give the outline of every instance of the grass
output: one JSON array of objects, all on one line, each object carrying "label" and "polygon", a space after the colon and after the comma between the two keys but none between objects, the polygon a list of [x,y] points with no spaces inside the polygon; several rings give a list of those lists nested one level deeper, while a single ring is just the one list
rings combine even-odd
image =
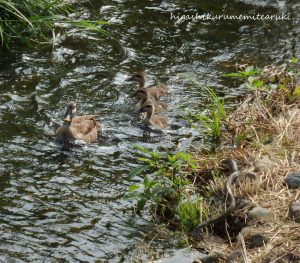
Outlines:
[{"label": "grass", "polygon": [[[192,109],[180,107],[184,111],[189,114],[187,115],[183,113],[183,117],[204,137],[210,136],[217,141],[221,136],[221,121],[225,119],[226,117],[225,111],[223,106],[224,104],[224,100],[220,100],[213,90],[208,86],[203,84],[196,78],[192,78],[188,76],[182,75],[184,77],[203,89],[209,101],[209,105],[207,105],[205,110],[200,112],[199,110],[193,111]],[[200,122],[204,128],[205,132],[204,133],[198,125]],[[192,90],[200,94],[204,92],[199,91],[189,87]]]},{"label": "grass", "polygon": [[[65,1],[61,0],[50,1],[46,0],[0,0],[0,30],[1,46],[10,49],[14,39],[19,39],[28,46],[33,48],[37,42],[38,44],[45,43],[50,43],[54,46],[56,39],[56,33],[58,25],[69,24],[85,30],[93,30],[101,34],[109,36],[109,34],[98,26],[102,24],[108,24],[107,22],[99,21],[74,21],[69,19],[68,16],[71,13],[76,13]],[[61,25],[59,30],[62,30]]]},{"label": "grass", "polygon": [[190,198],[183,200],[180,201],[178,205],[177,211],[179,220],[181,224],[181,227],[186,230],[193,230],[199,223],[200,222],[205,221],[207,217],[207,207],[205,207],[205,203],[202,198],[198,195],[197,194],[194,198]]}]

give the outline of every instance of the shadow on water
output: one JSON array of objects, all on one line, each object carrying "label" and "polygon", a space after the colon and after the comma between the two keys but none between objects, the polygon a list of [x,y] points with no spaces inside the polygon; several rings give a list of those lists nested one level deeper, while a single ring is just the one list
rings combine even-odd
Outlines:
[{"label": "shadow on water", "polygon": [[[236,63],[266,65],[270,63],[284,64],[286,60],[299,55],[299,22],[296,18],[300,3],[291,1],[220,1],[134,1],[120,0],[92,1],[75,3],[78,12],[77,18],[81,20],[104,20],[121,24],[123,26],[107,26],[107,30],[119,40],[101,39],[96,33],[79,31],[63,36],[56,45],[52,55],[53,59],[50,64],[51,48],[47,46],[37,46],[34,50],[18,45],[12,51],[0,53],[0,157],[1,161],[0,172],[0,262],[147,262],[165,258],[171,262],[185,262],[187,244],[174,237],[167,240],[154,237],[150,215],[145,212],[140,218],[132,213],[132,203],[122,198],[131,184],[141,182],[144,178],[136,176],[131,182],[127,179],[131,169],[141,164],[138,159],[145,156],[131,144],[150,150],[155,149],[171,152],[179,150],[184,151],[192,145],[202,144],[202,138],[182,117],[179,106],[202,107],[206,102],[205,94],[191,91],[188,86],[198,89],[179,75],[195,74],[203,83],[209,84],[221,98],[225,98],[229,110],[242,96],[247,95],[240,82],[219,76],[224,73],[234,72]],[[134,102],[125,97],[136,89],[136,85],[125,81],[130,75],[144,69],[148,75],[147,86],[164,83],[170,87],[171,94],[161,99],[169,104],[169,109],[166,113],[170,119],[169,127],[164,130],[141,128],[139,117],[130,113]],[[70,99],[77,102],[77,115],[99,114],[102,125],[96,142],[90,145],[61,144],[55,141],[54,132],[62,123],[65,105]],[[292,21],[218,21],[178,20],[170,19],[171,14],[192,14],[197,13],[221,14],[260,13],[273,14],[290,13]]]}]

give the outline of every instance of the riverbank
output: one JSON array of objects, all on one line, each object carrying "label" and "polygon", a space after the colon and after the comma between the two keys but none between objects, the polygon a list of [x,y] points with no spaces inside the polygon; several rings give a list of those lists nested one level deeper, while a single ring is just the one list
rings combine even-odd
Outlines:
[{"label": "riverbank", "polygon": [[[200,134],[210,138],[211,149],[203,139],[201,146],[192,146],[194,153],[190,154],[177,151],[173,156],[156,150],[152,151],[136,146],[148,156],[140,159],[146,164],[133,168],[128,178],[146,172],[142,183],[132,185],[125,197],[135,201],[134,212],[139,213],[149,207],[153,217],[158,222],[165,222],[165,227],[172,230],[181,230],[186,243],[195,249],[190,253],[201,252],[209,256],[196,259],[194,262],[297,262],[300,258],[299,218],[300,214],[299,190],[300,182],[300,90],[296,60],[281,68],[269,66],[260,71],[251,66],[225,76],[240,77],[245,80],[245,87],[249,92],[248,96],[229,114],[224,111],[225,102],[220,100],[211,88],[203,86],[207,93],[209,102],[204,114],[200,112],[196,113],[186,110],[191,116],[184,116]],[[196,80],[187,78],[197,85],[202,85]],[[233,169],[227,169],[228,162]],[[150,244],[156,238],[151,238]],[[194,117],[193,122],[189,117]]]},{"label": "riverbank", "polygon": [[[194,239],[195,248],[204,253],[208,253],[208,257],[198,260],[201,262],[300,262],[300,237],[299,232],[300,200],[300,125],[299,84],[296,73],[290,74],[289,67],[277,68],[269,66],[265,68],[254,81],[262,81],[259,86],[251,91],[252,95],[239,105],[232,114],[228,116],[223,124],[226,128],[222,133],[220,150],[214,155],[209,155],[199,152],[196,157],[200,168],[193,171],[195,186],[205,189],[210,189],[211,201],[206,204],[210,209],[209,219],[214,218],[226,209],[223,185],[228,173],[222,168],[222,160],[231,159],[236,160],[240,174],[232,187],[233,192],[236,199],[236,210],[223,222],[200,230],[202,239]],[[216,173],[220,176],[212,176]]]}]

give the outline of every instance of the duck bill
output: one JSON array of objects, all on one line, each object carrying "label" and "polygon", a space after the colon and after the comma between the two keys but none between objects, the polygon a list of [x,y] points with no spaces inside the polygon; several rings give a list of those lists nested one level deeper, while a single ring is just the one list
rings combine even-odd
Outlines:
[{"label": "duck bill", "polygon": [[130,81],[134,81],[134,76],[132,77],[130,77],[125,80],[125,81],[129,82]]},{"label": "duck bill", "polygon": [[70,110],[67,110],[66,114],[63,120],[67,122],[71,122],[72,118],[72,114]]}]

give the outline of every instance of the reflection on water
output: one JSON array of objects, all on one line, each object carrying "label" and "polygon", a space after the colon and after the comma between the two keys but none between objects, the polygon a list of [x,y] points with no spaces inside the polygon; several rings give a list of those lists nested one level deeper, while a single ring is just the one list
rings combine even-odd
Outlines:
[{"label": "reflection on water", "polygon": [[[131,183],[127,178],[128,172],[139,163],[137,159],[143,155],[131,144],[136,144],[147,149],[159,148],[168,151],[175,151],[179,145],[184,150],[194,141],[199,140],[199,136],[181,116],[178,106],[191,104],[190,100],[202,102],[204,98],[188,89],[188,82],[180,78],[179,74],[194,74],[233,104],[238,97],[244,94],[239,82],[220,77],[221,73],[233,72],[235,63],[247,63],[265,65],[272,62],[281,63],[299,53],[299,22],[294,19],[290,21],[182,21],[170,20],[170,13],[247,13],[290,13],[292,18],[296,17],[299,4],[286,1],[231,1],[229,6],[225,1],[131,1],[119,1],[108,0],[83,2],[78,6],[79,18],[90,20],[107,20],[124,25],[107,28],[118,40],[104,40],[92,32],[77,32],[63,37],[53,52],[53,63],[49,60],[51,51],[49,47],[40,46],[33,50],[23,47],[1,54],[0,69],[1,94],[0,99],[0,148],[1,166],[0,261],[5,262],[143,262],[173,255],[174,250],[186,247],[185,243],[179,245],[177,239],[155,241],[148,247],[148,242],[143,243],[143,236],[152,230],[148,216],[138,217],[132,214],[130,202],[121,198]],[[148,72],[147,86],[165,82],[170,88],[172,94],[162,99],[171,105],[166,114],[171,118],[169,127],[163,132],[150,132],[141,128],[139,118],[129,112],[134,102],[125,97],[136,88],[136,84],[124,82],[126,78],[141,70]],[[62,124],[65,103],[70,100],[76,100],[78,115],[99,114],[102,125],[96,143],[86,146],[63,149],[53,138],[54,131]]]}]

